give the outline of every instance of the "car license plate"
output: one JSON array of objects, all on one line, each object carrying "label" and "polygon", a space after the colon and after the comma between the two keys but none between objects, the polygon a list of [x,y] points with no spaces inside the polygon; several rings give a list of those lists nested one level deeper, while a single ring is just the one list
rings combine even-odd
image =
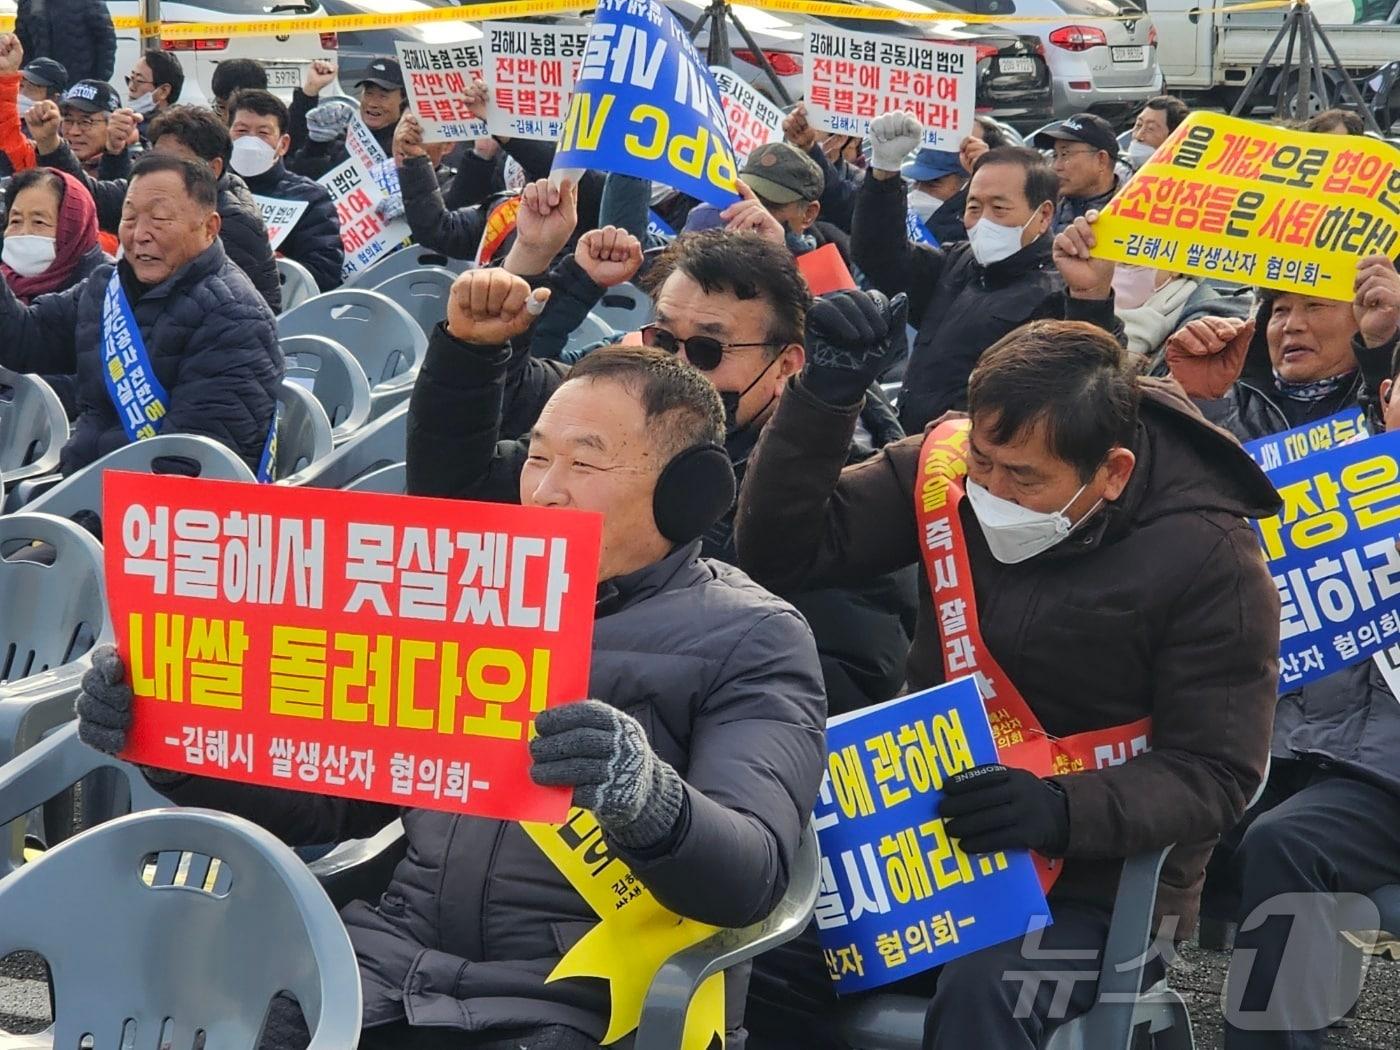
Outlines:
[{"label": "car license plate", "polygon": [[1120,46],[1111,48],[1111,57],[1114,62],[1123,63],[1142,63],[1145,58],[1145,46]]},{"label": "car license plate", "polygon": [[295,88],[300,86],[302,82],[302,69],[295,65],[266,65],[265,69],[268,79],[269,88]]},{"label": "car license plate", "polygon": [[1034,60],[1030,58],[999,58],[998,63],[999,72],[1005,74],[1032,74],[1035,70]]}]

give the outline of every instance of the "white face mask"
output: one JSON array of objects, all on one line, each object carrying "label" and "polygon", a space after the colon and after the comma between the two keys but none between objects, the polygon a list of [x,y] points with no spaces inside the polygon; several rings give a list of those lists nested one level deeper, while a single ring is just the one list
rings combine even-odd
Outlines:
[{"label": "white face mask", "polygon": [[27,96],[20,94],[17,98],[17,106],[19,115],[22,117],[30,111],[35,104],[35,101]]},{"label": "white face mask", "polygon": [[984,217],[976,221],[968,230],[968,237],[973,254],[979,264],[985,267],[1014,255],[1022,249],[1021,236],[1025,229],[1037,217],[1033,214],[1021,227],[1004,226]]},{"label": "white face mask", "polygon": [[149,91],[139,96],[129,100],[128,107],[136,113],[143,116],[148,115],[155,110],[156,104],[153,91]]},{"label": "white face mask", "polygon": [[232,143],[230,165],[234,172],[245,177],[254,177],[266,173],[276,163],[277,154],[274,148],[261,139],[253,135],[246,135],[237,139]]},{"label": "white face mask", "polygon": [[1130,166],[1135,170],[1141,167],[1156,152],[1156,148],[1146,144],[1134,138],[1130,142],[1126,157]]},{"label": "white face mask", "polygon": [[1139,308],[1149,300],[1156,290],[1158,271],[1152,268],[1128,264],[1119,264],[1115,269],[1112,285],[1115,295],[1115,308],[1131,310]]},{"label": "white face mask", "polygon": [[907,196],[908,207],[917,213],[921,220],[925,222],[943,205],[944,201],[924,191],[917,189],[910,189]]},{"label": "white face mask", "polygon": [[56,242],[54,238],[38,235],[11,235],[4,238],[3,250],[0,254],[0,260],[17,274],[26,277],[35,277],[45,272],[54,262],[56,255]]},{"label": "white face mask", "polygon": [[993,556],[1003,564],[1016,564],[1029,559],[1057,545],[1095,512],[1102,499],[1077,523],[1071,523],[1065,512],[1086,489],[1088,484],[1082,486],[1059,512],[1041,512],[1032,510],[996,496],[969,478],[966,482],[966,494]]}]

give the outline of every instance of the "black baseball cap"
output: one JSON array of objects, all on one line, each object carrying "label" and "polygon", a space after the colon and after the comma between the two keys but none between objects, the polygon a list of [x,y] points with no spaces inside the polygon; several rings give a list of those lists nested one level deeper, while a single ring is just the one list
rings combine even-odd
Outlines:
[{"label": "black baseball cap", "polygon": [[68,75],[66,68],[60,62],[48,57],[40,57],[34,59],[22,68],[21,74],[24,79],[34,84],[48,89],[61,91],[67,87]]},{"label": "black baseball cap", "polygon": [[1056,141],[1073,141],[1080,142],[1107,153],[1115,159],[1120,155],[1117,137],[1112,127],[1104,118],[1088,113],[1081,113],[1072,116],[1036,134],[1032,143],[1039,149],[1052,149]]},{"label": "black baseball cap", "polygon": [[60,108],[72,108],[91,113],[101,112],[108,113],[115,112],[119,107],[119,96],[115,89],[105,82],[93,79],[85,79],[77,82],[66,91],[60,101]]},{"label": "black baseball cap", "polygon": [[368,82],[386,90],[404,89],[405,83],[399,62],[393,58],[381,57],[373,60],[367,68],[363,77],[356,83],[356,87],[361,87]]}]

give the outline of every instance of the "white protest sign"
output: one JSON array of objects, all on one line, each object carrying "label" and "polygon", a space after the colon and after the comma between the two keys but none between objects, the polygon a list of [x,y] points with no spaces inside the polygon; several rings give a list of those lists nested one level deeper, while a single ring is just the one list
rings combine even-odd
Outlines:
[{"label": "white protest sign", "polygon": [[299,221],[309,206],[309,201],[293,201],[255,195],[253,198],[260,209],[264,223],[267,228],[270,245],[275,251]]},{"label": "white protest sign", "polygon": [[782,124],[784,117],[782,110],[729,69],[718,66],[710,66],[720,93],[731,143],[737,163],[742,166],[751,152],[759,146],[782,139]]},{"label": "white protest sign", "polygon": [[395,161],[387,155],[370,128],[357,116],[350,124],[347,133],[346,144],[351,160],[357,163],[361,170],[369,175],[384,196],[389,197],[395,196],[401,193]]},{"label": "white protest sign", "polygon": [[408,225],[402,218],[386,223],[376,209],[386,198],[376,182],[352,157],[318,180],[329,192],[338,212],[345,256],[342,274],[346,277],[364,269],[402,244],[411,235]]},{"label": "white protest sign", "polygon": [[475,118],[465,101],[465,92],[473,79],[482,77],[483,57],[481,43],[432,45],[410,43],[397,39],[396,47],[405,79],[409,108],[422,124],[425,142],[440,142],[474,140],[488,135],[485,123]]},{"label": "white protest sign", "polygon": [[491,91],[487,111],[487,124],[493,134],[519,138],[556,141],[569,110],[569,104],[588,37],[588,29],[493,22],[485,24],[485,82]]},{"label": "white protest sign", "polygon": [[805,103],[810,126],[825,132],[866,137],[871,119],[889,111],[910,111],[925,127],[922,147],[956,151],[973,126],[976,98],[976,50],[972,47],[899,39],[826,28],[807,30],[804,70]]}]

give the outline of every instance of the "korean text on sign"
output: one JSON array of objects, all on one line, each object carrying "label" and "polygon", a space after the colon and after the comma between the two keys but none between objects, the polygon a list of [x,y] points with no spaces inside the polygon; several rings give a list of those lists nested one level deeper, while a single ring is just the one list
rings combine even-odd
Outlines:
[{"label": "korean text on sign", "polygon": [[554,163],[556,169],[595,169],[646,178],[722,208],[737,200],[737,170],[727,131],[725,113],[711,73],[698,55],[685,29],[659,0],[599,0]]},{"label": "korean text on sign", "polygon": [[751,152],[759,146],[782,139],[783,111],[729,69],[712,65],[711,70],[722,99],[730,141],[737,163],[742,166]]},{"label": "korean text on sign", "polygon": [[406,84],[410,110],[423,126],[424,142],[476,140],[487,135],[486,124],[475,117],[467,105],[465,95],[468,85],[483,74],[483,58],[481,44],[422,45],[397,40],[395,44]]},{"label": "korean text on sign", "polygon": [[899,39],[825,28],[808,29],[804,65],[804,93],[809,122],[820,131],[865,137],[872,119],[892,110],[911,112],[924,125],[923,147],[956,151],[971,129],[975,114],[976,56],[975,48]]},{"label": "korean text on sign", "polygon": [[386,198],[380,187],[353,157],[317,180],[326,187],[337,210],[344,253],[343,276],[348,276],[364,269],[402,244],[411,234],[408,224],[402,218],[386,222],[379,213],[378,207]]},{"label": "korean text on sign", "polygon": [[115,630],[137,700],[127,759],[143,764],[257,784],[501,818],[559,821],[568,810],[569,792],[540,788],[527,775],[534,716],[549,706],[586,696],[600,528],[596,515],[526,508],[110,472],[105,484],[106,574]]},{"label": "korean text on sign", "polygon": [[1366,425],[1365,412],[1357,407],[1317,422],[1245,443],[1244,448],[1264,470],[1269,471],[1282,465],[1295,463],[1307,456],[1367,437],[1369,433]]},{"label": "korean text on sign", "polygon": [[898,980],[1048,924],[1050,915],[1029,853],[965,854],[936,815],[943,785],[950,776],[977,765],[997,761],[997,750],[975,682],[971,677],[831,720],[828,724],[828,767],[814,813],[821,849],[821,877],[815,917],[828,971],[839,994],[850,994]]},{"label": "korean text on sign", "polygon": [[259,208],[268,233],[270,245],[275,251],[299,221],[309,206],[309,201],[286,200],[254,195],[254,200]]},{"label": "korean text on sign", "polygon": [[1331,136],[1292,131],[1228,116],[1194,111],[1108,204],[1097,223],[1095,256],[1338,300],[1351,301],[1357,260],[1374,252],[1395,256],[1400,243],[1400,154],[1389,144],[1359,136]]},{"label": "korean text on sign", "polygon": [[489,23],[483,27],[486,33],[485,81],[490,90],[486,122],[492,133],[512,137],[553,141],[559,138],[588,39],[587,29],[510,23]]},{"label": "korean text on sign", "polygon": [[1357,662],[1400,641],[1400,504],[1400,433],[1381,435],[1316,454],[1268,472],[1284,504],[1279,515],[1254,522],[1280,600],[1280,690],[1288,691]]}]

